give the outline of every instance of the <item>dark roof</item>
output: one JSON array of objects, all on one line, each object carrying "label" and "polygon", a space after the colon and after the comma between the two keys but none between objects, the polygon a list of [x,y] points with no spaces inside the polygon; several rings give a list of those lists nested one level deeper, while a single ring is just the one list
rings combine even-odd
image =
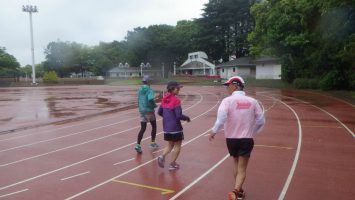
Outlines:
[{"label": "dark roof", "polygon": [[279,63],[279,59],[275,57],[269,56],[263,56],[265,57],[260,57],[253,60],[253,63],[259,63],[272,62]]},{"label": "dark roof", "polygon": [[252,67],[256,65],[256,64],[267,63],[280,63],[280,61],[278,58],[270,56],[263,56],[265,57],[254,58],[254,59],[250,57],[243,57],[223,63],[220,64],[216,66],[217,68],[236,67],[242,67],[240,66],[248,67]]},{"label": "dark roof", "polygon": [[240,57],[242,58],[238,58],[234,60],[233,60],[223,63],[220,64],[215,67],[219,68],[224,67],[228,67],[245,66],[249,66],[251,67],[256,65],[252,63],[252,58],[250,57]]}]

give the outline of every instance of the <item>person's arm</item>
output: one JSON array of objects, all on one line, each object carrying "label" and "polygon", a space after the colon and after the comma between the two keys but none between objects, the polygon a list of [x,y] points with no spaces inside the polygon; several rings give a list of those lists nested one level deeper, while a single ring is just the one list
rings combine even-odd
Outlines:
[{"label": "person's arm", "polygon": [[174,101],[174,112],[177,120],[180,120],[190,122],[190,118],[187,116],[182,114],[182,109],[180,100],[177,98],[175,98]]},{"label": "person's arm", "polygon": [[215,123],[212,129],[211,130],[212,132],[216,134],[221,128],[223,126],[227,119],[227,113],[224,111],[218,111],[217,116],[217,118]]},{"label": "person's arm", "polygon": [[163,117],[163,108],[160,106],[158,110],[158,115],[162,117]]},{"label": "person's arm", "polygon": [[265,118],[264,113],[261,107],[258,102],[256,102],[255,111],[255,130],[254,130],[256,134],[261,132],[261,131],[265,124]]},{"label": "person's arm", "polygon": [[182,110],[181,106],[178,106],[174,108],[174,112],[175,112],[176,119],[190,122],[190,118],[187,116],[182,114]]},{"label": "person's arm", "polygon": [[209,140],[211,141],[221,128],[223,126],[227,119],[228,113],[227,105],[225,100],[224,99],[218,109],[216,122],[215,123],[211,130],[211,132],[209,136]]},{"label": "person's arm", "polygon": [[153,90],[150,89],[147,96],[148,101],[149,105],[153,107],[154,108],[158,107],[157,106],[155,102],[155,99]]}]

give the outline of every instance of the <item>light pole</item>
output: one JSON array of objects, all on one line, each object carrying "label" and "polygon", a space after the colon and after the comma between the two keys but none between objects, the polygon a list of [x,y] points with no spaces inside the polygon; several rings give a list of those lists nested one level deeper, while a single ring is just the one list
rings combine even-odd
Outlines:
[{"label": "light pole", "polygon": [[25,5],[27,6],[23,6],[22,10],[23,12],[27,12],[29,13],[30,25],[30,31],[31,43],[32,61],[32,84],[36,84],[35,71],[35,66],[34,49],[33,31],[32,24],[32,13],[34,12],[38,12],[37,7],[35,6],[29,5]]},{"label": "light pole", "polygon": [[165,78],[165,67],[163,62],[162,64],[162,76],[164,80]]},{"label": "light pole", "polygon": [[144,63],[141,63],[140,66],[141,73],[141,77],[143,77],[143,67],[145,67]]},{"label": "light pole", "polygon": [[174,77],[176,74],[176,62],[174,62]]},{"label": "light pole", "polygon": [[205,63],[203,63],[203,72],[205,76],[206,74],[206,68],[205,70],[206,66],[205,68]]}]

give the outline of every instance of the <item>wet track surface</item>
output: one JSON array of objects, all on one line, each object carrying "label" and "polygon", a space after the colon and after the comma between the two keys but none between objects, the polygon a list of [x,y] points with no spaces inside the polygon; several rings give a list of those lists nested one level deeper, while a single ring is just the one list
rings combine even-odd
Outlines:
[{"label": "wet track surface", "polygon": [[119,111],[132,108],[137,103],[136,98],[137,88],[124,89],[119,87],[101,86],[64,86],[62,87],[53,87],[9,88],[4,88],[0,89],[0,134],[43,125],[50,123],[59,123],[90,116],[101,113]]},{"label": "wet track surface", "polygon": [[[142,141],[143,153],[138,155],[134,150],[139,129],[139,118],[136,102],[136,92],[139,86],[75,86],[71,87],[13,88],[0,89],[0,122],[2,133],[0,137],[0,199],[108,199],[141,199],[146,198],[167,200],[214,199],[226,199],[226,195],[234,186],[232,161],[227,152],[223,133],[216,136],[214,141],[210,142],[206,136],[215,120],[219,103],[227,95],[224,87],[185,86],[180,93],[183,112],[191,118],[191,123],[183,123],[185,138],[179,160],[182,169],[173,172],[158,167],[156,159],[166,144],[163,137],[161,118],[157,118],[157,142],[161,147],[157,150],[148,149],[150,142],[149,126]],[[282,90],[262,88],[247,88],[246,93],[259,101],[265,112],[266,124],[262,133],[255,138],[255,146],[248,168],[248,177],[243,187],[247,194],[246,200],[269,199],[289,200],[306,199],[352,199],[355,194],[353,189],[355,160],[353,154],[355,150],[355,126],[354,105],[339,99],[310,91],[294,90]],[[163,90],[164,86],[152,86],[155,91]]]}]

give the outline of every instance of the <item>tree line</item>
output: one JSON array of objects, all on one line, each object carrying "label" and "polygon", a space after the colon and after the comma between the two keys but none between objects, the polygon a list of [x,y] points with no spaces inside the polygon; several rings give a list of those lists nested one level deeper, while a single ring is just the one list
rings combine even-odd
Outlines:
[{"label": "tree line", "polygon": [[[38,65],[39,71],[56,71],[59,76],[64,77],[73,72],[80,73],[91,72],[97,75],[104,75],[111,68],[127,62],[133,67],[139,67],[140,63],[149,63],[153,66],[161,66],[172,67],[175,61],[178,65],[183,63],[189,52],[198,51],[204,51],[209,56],[209,60],[216,63],[227,61],[231,55],[238,57],[253,56],[276,56],[282,65],[282,79],[288,82],[300,81],[312,84],[322,83],[325,87],[331,89],[355,87],[355,1],[351,0],[211,0],[204,5],[202,17],[192,20],[184,20],[177,22],[176,26],[164,25],[153,25],[146,27],[138,27],[128,31],[126,36],[122,41],[102,42],[95,46],[88,46],[80,43],[57,40],[49,43],[44,51],[45,55],[45,61]],[[21,72],[18,65],[8,64],[9,60],[17,63],[16,59],[8,55],[3,63],[2,61],[5,50],[3,47],[0,51],[0,76],[9,73]]]}]

